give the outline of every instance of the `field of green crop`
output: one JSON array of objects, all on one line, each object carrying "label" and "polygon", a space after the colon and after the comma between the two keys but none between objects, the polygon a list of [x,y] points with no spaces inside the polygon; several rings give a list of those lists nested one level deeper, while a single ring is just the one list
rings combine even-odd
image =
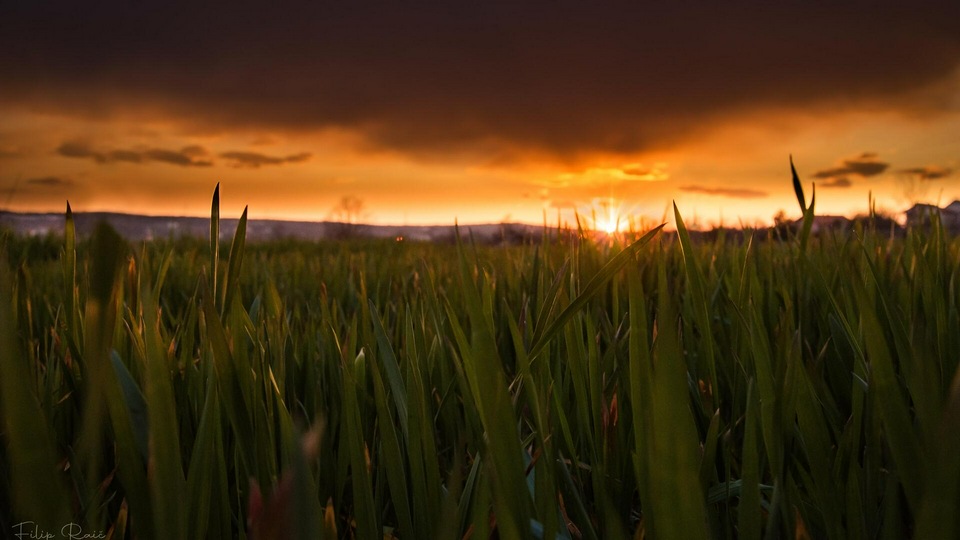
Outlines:
[{"label": "field of green crop", "polygon": [[212,206],[211,241],[171,240],[130,246],[105,226],[88,239],[76,239],[69,208],[61,239],[3,238],[0,255],[0,520],[3,536],[58,539],[81,530],[92,538],[552,538],[957,538],[960,534],[960,243],[936,226],[899,238],[865,227],[844,235],[811,236],[809,228],[775,239],[766,232],[692,243],[677,213],[678,234],[655,230],[610,244],[571,236],[525,246],[434,245],[356,240],[340,243],[279,242],[244,245],[245,219],[220,239],[218,193]]}]

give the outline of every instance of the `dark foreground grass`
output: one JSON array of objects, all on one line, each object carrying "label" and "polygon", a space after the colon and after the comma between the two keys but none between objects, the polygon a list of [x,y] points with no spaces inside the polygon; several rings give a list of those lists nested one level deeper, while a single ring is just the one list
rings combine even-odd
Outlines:
[{"label": "dark foreground grass", "polygon": [[679,235],[654,232],[613,246],[584,239],[505,248],[374,242],[244,244],[244,219],[230,242],[220,245],[218,195],[213,206],[211,243],[180,241],[128,246],[106,227],[79,243],[68,211],[58,253],[50,254],[49,241],[5,238],[0,275],[0,526],[6,536],[33,533],[65,537],[72,531],[135,538],[293,537],[308,538],[708,538],[957,538],[960,480],[960,289],[960,243],[935,227],[897,240],[866,228],[849,235],[772,239],[758,233],[739,240],[692,243],[677,212]]}]

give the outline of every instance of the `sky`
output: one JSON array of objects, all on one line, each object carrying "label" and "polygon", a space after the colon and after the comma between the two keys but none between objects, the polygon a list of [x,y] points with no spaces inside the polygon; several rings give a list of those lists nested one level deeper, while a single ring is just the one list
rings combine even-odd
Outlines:
[{"label": "sky", "polygon": [[765,224],[782,210],[791,218],[801,214],[790,179],[791,154],[809,197],[815,182],[817,214],[866,213],[871,196],[879,209],[897,213],[916,202],[950,203],[960,190],[960,1],[781,1],[617,3],[415,2],[216,3],[58,2],[11,0],[0,4],[0,208],[17,211],[63,211],[68,200],[75,211],[114,211],[160,215],[205,215],[215,184],[220,183],[223,216],[238,215],[248,204],[251,219],[349,219],[377,224],[428,224],[573,221],[575,214],[603,229],[608,217],[635,224],[659,224],[675,201],[687,222],[703,227]]}]

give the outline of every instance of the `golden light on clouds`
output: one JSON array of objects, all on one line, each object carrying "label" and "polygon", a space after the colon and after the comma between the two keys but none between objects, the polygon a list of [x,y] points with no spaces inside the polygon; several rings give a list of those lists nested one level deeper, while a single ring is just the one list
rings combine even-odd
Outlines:
[{"label": "golden light on clouds", "polygon": [[557,175],[557,185],[568,186],[572,184],[599,185],[606,185],[624,182],[660,182],[669,180],[668,164],[664,162],[659,162],[650,166],[639,163],[631,163],[618,167],[600,166],[588,168],[581,172],[567,172]]}]

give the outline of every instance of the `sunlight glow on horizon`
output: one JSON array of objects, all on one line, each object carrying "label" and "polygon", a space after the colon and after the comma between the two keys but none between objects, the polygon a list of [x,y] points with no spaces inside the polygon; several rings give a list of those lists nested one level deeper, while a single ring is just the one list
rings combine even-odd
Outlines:
[{"label": "sunlight glow on horizon", "polygon": [[[245,205],[250,207],[250,218],[298,221],[328,221],[343,197],[352,196],[364,201],[364,211],[358,221],[374,225],[443,225],[517,222],[532,225],[564,223],[575,226],[577,219],[597,214],[589,229],[620,232],[640,221],[659,224],[674,200],[691,227],[769,225],[781,209],[790,217],[800,216],[789,178],[787,156],[792,152],[806,190],[817,183],[817,213],[851,216],[868,212],[868,193],[872,191],[879,209],[901,216],[912,201],[948,204],[960,195],[960,162],[943,141],[960,126],[960,115],[947,116],[935,123],[884,117],[867,121],[861,116],[804,122],[790,135],[764,136],[777,130],[749,117],[730,121],[729,126],[667,150],[625,155],[586,155],[567,162],[517,154],[517,162],[483,164],[466,158],[418,158],[401,154],[364,151],[352,135],[243,131],[215,136],[196,135],[119,118],[97,120],[37,115],[21,111],[0,127],[0,208],[23,212],[62,212],[68,199],[76,212],[108,212],[202,217],[209,214],[207,199],[217,181],[223,183],[223,215],[239,215]],[[845,185],[817,175],[827,170],[850,168]],[[880,175],[860,176],[858,167],[875,168],[875,161],[890,165]],[[931,178],[922,181],[914,174],[912,193],[907,194],[908,171],[923,169]],[[183,166],[169,160],[176,157],[213,162],[208,166]],[[63,146],[70,141],[86,142],[85,156]],[[227,157],[236,155],[259,158],[242,167]],[[304,160],[289,159],[304,153],[313,156]]]}]

